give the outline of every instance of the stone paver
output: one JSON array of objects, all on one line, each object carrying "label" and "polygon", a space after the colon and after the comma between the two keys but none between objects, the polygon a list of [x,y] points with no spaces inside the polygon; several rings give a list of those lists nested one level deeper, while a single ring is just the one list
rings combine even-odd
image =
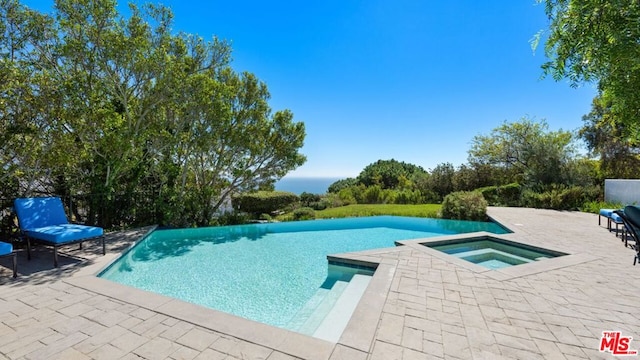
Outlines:
[{"label": "stone paver", "polygon": [[[92,265],[108,262],[149,229],[114,233],[108,235],[108,255],[102,258],[96,245],[88,244],[80,251],[76,246],[61,250],[60,268],[52,269],[52,254],[48,249],[36,248],[32,261],[27,262],[25,251],[19,250],[19,278],[11,280],[9,264],[0,263],[0,359],[255,359],[278,360],[311,359],[398,360],[419,359],[610,359],[613,355],[597,351],[602,331],[619,331],[634,338],[630,349],[640,351],[640,314],[637,310],[640,297],[640,266],[633,267],[633,252],[611,233],[597,224],[597,215],[573,212],[512,208],[489,208],[489,215],[515,232],[504,238],[564,251],[580,261],[562,259],[563,265],[540,271],[504,274],[481,271],[414,246],[368,252],[363,259],[392,265],[388,285],[375,287],[384,300],[377,312],[364,315],[377,318],[362,334],[372,334],[370,340],[360,338],[357,346],[341,341],[328,353],[315,342],[281,335],[282,330],[265,327],[237,329],[231,324],[207,323],[206,308],[200,316],[185,318],[172,313],[157,299],[147,304],[121,289],[112,293],[90,290],[74,280],[90,279],[87,274]],[[376,309],[366,294],[362,302],[370,309]]]}]

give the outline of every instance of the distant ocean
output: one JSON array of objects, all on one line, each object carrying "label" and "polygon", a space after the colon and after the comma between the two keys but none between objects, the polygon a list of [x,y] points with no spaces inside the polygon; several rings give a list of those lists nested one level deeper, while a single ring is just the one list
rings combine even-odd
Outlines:
[{"label": "distant ocean", "polygon": [[292,192],[298,195],[304,192],[315,194],[325,194],[331,184],[338,180],[345,179],[343,178],[334,178],[336,177],[328,178],[298,178],[292,177],[294,178],[284,178],[275,183],[275,190]]}]

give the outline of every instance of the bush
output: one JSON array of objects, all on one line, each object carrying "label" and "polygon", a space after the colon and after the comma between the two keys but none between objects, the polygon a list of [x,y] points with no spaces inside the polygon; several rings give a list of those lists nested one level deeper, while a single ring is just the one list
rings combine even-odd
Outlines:
[{"label": "bush", "polygon": [[240,225],[249,223],[250,218],[248,214],[239,212],[227,212],[220,215],[217,219],[217,224],[221,226],[232,225]]},{"label": "bush", "polygon": [[619,209],[624,208],[624,204],[615,202],[593,201],[585,202],[581,208],[581,211],[590,213],[599,214],[599,209]]},{"label": "bush", "polygon": [[316,211],[311,208],[307,207],[304,207],[296,209],[293,212],[293,219],[296,220],[310,220],[315,219],[315,212]]},{"label": "bush", "polygon": [[380,204],[384,203],[384,200],[382,188],[378,185],[375,185],[367,187],[363,194],[364,199],[363,199],[365,204]]},{"label": "bush", "polygon": [[584,187],[580,186],[566,187],[562,185],[552,185],[542,192],[537,192],[530,190],[524,190],[522,198],[523,204],[528,207],[561,210],[578,210],[584,207],[587,203],[595,201],[599,196],[600,192],[598,187]]},{"label": "bush", "polygon": [[465,220],[484,221],[487,219],[486,211],[487,209],[487,202],[481,193],[476,191],[469,192],[464,191],[449,193],[443,200],[441,211],[441,217],[447,219]]},{"label": "bush", "polygon": [[257,217],[261,214],[265,213],[270,214],[278,210],[281,210],[292,206],[299,201],[299,197],[293,193],[278,191],[257,191],[259,192],[240,194],[232,199],[232,206],[238,211],[249,213]]},{"label": "bush", "polygon": [[270,221],[268,222],[272,221],[272,216],[268,214],[264,213],[260,215],[259,220]]},{"label": "bush", "polygon": [[517,182],[500,186],[490,186],[477,189],[487,201],[489,205],[496,206],[517,206],[521,205],[521,187]]}]

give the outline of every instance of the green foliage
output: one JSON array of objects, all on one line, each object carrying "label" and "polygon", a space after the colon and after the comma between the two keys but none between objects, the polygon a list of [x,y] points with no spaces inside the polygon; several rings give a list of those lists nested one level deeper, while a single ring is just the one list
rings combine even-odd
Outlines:
[{"label": "green foliage", "polygon": [[358,182],[368,187],[377,185],[382,189],[394,189],[400,187],[407,187],[411,186],[409,179],[413,178],[416,174],[427,173],[422,167],[392,159],[390,160],[379,160],[372,164],[366,166],[357,177]]},{"label": "green foliage", "polygon": [[487,202],[484,198],[481,193],[475,191],[469,192],[461,191],[451,193],[446,196],[443,201],[441,211],[441,217],[447,219],[465,220],[482,221],[486,221],[487,217]]},{"label": "green foliage", "polygon": [[384,193],[380,185],[374,185],[366,188],[363,194],[363,203],[370,204],[381,204],[385,203]]},{"label": "green foliage", "polygon": [[292,216],[293,216],[293,220],[312,220],[316,218],[316,213],[314,209],[307,207],[301,207],[303,208],[298,208],[294,210]]},{"label": "green foliage", "polygon": [[625,204],[620,203],[616,202],[608,202],[593,200],[595,201],[588,201],[584,203],[580,209],[581,211],[595,214],[599,214],[600,209],[620,209],[624,208]]},{"label": "green foliage", "polygon": [[487,201],[489,205],[494,206],[519,206],[520,203],[521,187],[520,185],[516,183],[509,184],[500,186],[490,186],[477,189],[476,191],[480,192]]},{"label": "green foliage", "polygon": [[[104,227],[116,227],[134,221],[129,214],[136,214],[136,221],[144,221],[141,214],[167,223],[174,225],[209,225],[219,208],[235,193],[271,188],[274,181],[306,161],[298,151],[303,145],[305,130],[303,123],[295,122],[290,110],[272,111],[268,104],[270,96],[266,85],[251,73],[236,73],[230,66],[231,46],[214,37],[210,42],[190,34],[172,32],[172,12],[162,5],[131,5],[127,17],[119,14],[113,0],[78,1],[57,0],[52,16],[28,9],[15,0],[0,0],[0,156],[0,185],[7,178],[15,178],[19,188],[0,192],[5,197],[30,196],[36,188],[40,192],[68,197],[73,194],[91,194],[96,199],[88,202],[89,221]],[[137,194],[148,196],[139,203],[125,201]]]},{"label": "green foliage", "polygon": [[523,191],[522,198],[522,202],[523,206],[537,208],[563,210],[578,210],[584,206],[584,204],[597,200],[600,194],[600,189],[596,187],[589,187],[575,186],[569,187],[561,185],[554,185],[541,192],[535,192],[528,189]]},{"label": "green foliage", "polygon": [[611,111],[615,118],[629,126],[635,127],[634,141],[638,141],[638,113],[640,113],[640,94],[637,90],[640,86],[640,68],[637,63],[640,56],[640,27],[638,23],[640,16],[640,2],[633,0],[605,1],[599,0],[538,0],[546,5],[545,10],[550,20],[550,27],[545,47],[546,55],[551,60],[543,65],[544,74],[553,76],[555,80],[568,79],[574,87],[584,82],[597,82],[599,90],[607,93],[611,101]]},{"label": "green foliage", "polygon": [[453,182],[455,171],[455,169],[451,163],[441,163],[436,166],[431,172],[428,182],[430,191],[436,194],[438,201],[444,198],[445,196],[453,191]]},{"label": "green foliage", "polygon": [[240,225],[249,223],[250,219],[249,215],[245,213],[239,212],[225,212],[217,217],[217,225],[223,226],[236,225]]},{"label": "green foliage", "polygon": [[347,179],[343,179],[333,182],[328,188],[328,193],[338,193],[342,190],[350,187],[355,186],[358,184],[358,180],[354,178],[345,178]]},{"label": "green foliage", "polygon": [[268,222],[272,221],[272,216],[269,214],[264,213],[259,216],[259,220],[270,221]]},{"label": "green foliage", "polygon": [[326,208],[330,205],[330,202],[324,199],[322,195],[308,193],[304,191],[300,196],[300,203],[303,207],[307,207],[311,208],[315,210],[322,210]]},{"label": "green foliage", "polygon": [[509,182],[520,182],[527,187],[546,186],[556,183],[563,184],[572,175],[567,172],[572,168],[568,165],[575,155],[575,146],[572,134],[566,131],[548,131],[548,126],[545,121],[536,122],[526,117],[515,123],[505,123],[492,131],[490,135],[478,135],[474,137],[469,153],[470,163],[489,164],[503,168],[509,174]]},{"label": "green foliage", "polygon": [[257,191],[259,192],[248,193],[244,193],[232,198],[232,202],[233,206],[236,211],[249,213],[257,216],[264,213],[272,213],[276,211],[285,209],[292,206],[299,201],[299,197],[293,193],[278,191],[269,192],[265,191]]},{"label": "green foliage", "polygon": [[590,151],[599,157],[601,174],[591,174],[592,178],[598,178],[602,183],[605,178],[637,178],[640,173],[640,143],[632,139],[637,135],[632,134],[636,128],[622,121],[612,111],[614,101],[605,93],[601,92],[593,101],[590,113],[582,117],[584,124],[580,130],[579,134],[585,141]]}]

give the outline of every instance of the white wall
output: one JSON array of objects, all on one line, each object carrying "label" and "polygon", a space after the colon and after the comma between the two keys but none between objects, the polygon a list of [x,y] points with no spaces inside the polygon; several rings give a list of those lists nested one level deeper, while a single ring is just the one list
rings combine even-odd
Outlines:
[{"label": "white wall", "polygon": [[624,205],[629,204],[640,204],[640,180],[630,179],[605,179],[604,196],[606,202],[618,202]]}]

